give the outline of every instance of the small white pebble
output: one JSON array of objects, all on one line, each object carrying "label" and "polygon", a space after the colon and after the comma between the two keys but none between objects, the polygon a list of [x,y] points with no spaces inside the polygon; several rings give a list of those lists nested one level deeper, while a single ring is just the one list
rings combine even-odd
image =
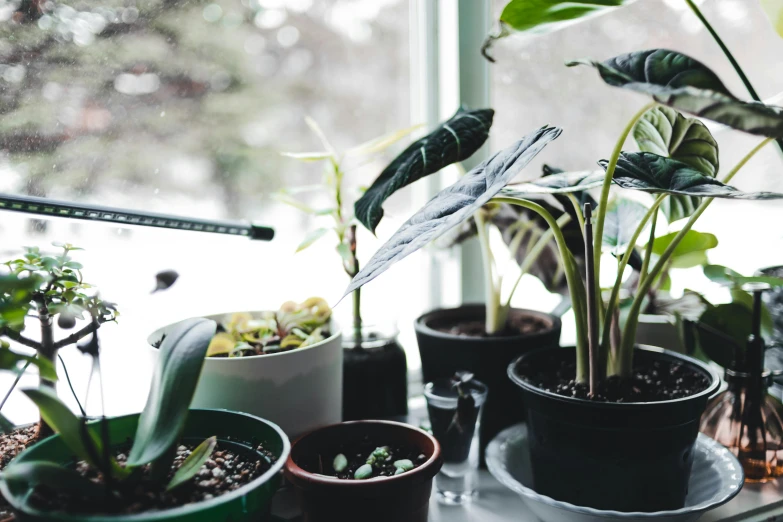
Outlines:
[{"label": "small white pebble", "polygon": [[222,469],[218,468],[214,468],[212,471],[212,473],[213,477],[218,478],[224,475],[225,473]]}]

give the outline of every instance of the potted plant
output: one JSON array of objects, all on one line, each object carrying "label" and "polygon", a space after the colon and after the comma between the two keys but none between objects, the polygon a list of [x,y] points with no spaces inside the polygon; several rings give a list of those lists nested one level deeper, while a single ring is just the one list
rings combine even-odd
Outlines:
[{"label": "potted plant", "polygon": [[[323,210],[313,209],[300,200],[296,190],[285,190],[278,195],[278,199],[312,215],[329,217],[330,226],[314,230],[300,244],[297,251],[303,250],[329,233],[333,233],[337,241],[336,249],[347,275],[352,278],[360,271],[357,253],[357,225],[361,223],[374,233],[383,216],[382,203],[395,191],[447,166],[470,157],[487,139],[494,112],[489,109],[471,111],[460,109],[454,116],[427,135],[411,144],[383,169],[380,175],[352,206],[345,193],[344,183],[346,164],[370,158],[420,127],[413,127],[379,137],[341,153],[332,146],[316,123],[308,118],[307,122],[324,146],[324,151],[303,153],[284,153],[289,157],[308,162],[319,161],[325,164],[324,183],[307,188],[327,191],[332,201],[331,207]],[[343,420],[396,417],[407,414],[407,365],[405,353],[396,339],[397,330],[391,325],[367,325],[362,316],[361,291],[353,293],[352,326],[344,339],[344,363]]]},{"label": "potted plant", "polygon": [[429,434],[417,428],[401,423],[386,421],[353,421],[317,429],[295,441],[285,465],[285,477],[294,487],[307,522],[329,522],[337,520],[371,520],[381,522],[394,522],[398,521],[423,522],[427,520],[433,479],[442,466],[439,443]]},{"label": "potted plant", "polygon": [[[188,410],[208,347],[216,331],[216,322],[204,319],[192,319],[178,324],[171,329],[162,343],[146,407],[141,414],[90,422],[73,414],[48,387],[23,390],[39,407],[43,417],[58,434],[29,448],[7,466],[0,476],[0,489],[23,520],[92,521],[158,520],[175,521],[216,520],[256,520],[268,510],[271,497],[279,485],[279,471],[288,455],[289,445],[284,433],[274,424],[249,415],[220,410]],[[88,349],[100,374],[98,334],[92,340]]]},{"label": "potted plant", "polygon": [[[317,427],[337,422],[341,419],[342,389],[342,357],[341,334],[331,319],[331,309],[322,298],[310,298],[301,303],[286,302],[275,312],[243,312],[211,315],[206,317],[218,322],[218,331],[210,343],[199,383],[195,391],[192,408],[222,408],[247,413],[267,419],[277,424],[290,436],[296,436]],[[156,352],[172,325],[156,330],[147,340]],[[275,401],[262,399],[271,396],[277,397]]]},{"label": "potted plant", "polygon": [[[731,199],[766,199],[783,197],[780,193],[745,193],[726,184],[768,142],[783,135],[783,110],[734,97],[708,68],[690,57],[664,49],[626,54],[603,62],[584,61],[597,68],[607,83],[652,95],[655,101],[638,112],[623,131],[609,160],[599,162],[607,173],[562,173],[503,190],[519,163],[512,160],[522,143],[545,143],[558,135],[560,130],[545,128],[491,158],[439,195],[413,217],[381,248],[348,287],[348,292],[376,277],[399,259],[464,221],[472,212],[492,199],[533,210],[545,219],[556,239],[574,308],[577,332],[577,349],[541,350],[524,355],[509,367],[509,376],[523,391],[528,413],[534,481],[537,492],[574,504],[623,511],[652,511],[683,507],[699,418],[709,397],[719,386],[718,376],[700,361],[657,349],[634,349],[638,318],[648,291],[694,224],[715,197]],[[719,181],[696,167],[671,157],[649,152],[623,153],[624,143],[638,121],[660,104],[700,115],[752,134],[767,136]],[[610,235],[629,229],[627,245],[635,245],[666,198],[705,198],[683,217],[688,219],[653,264],[651,247],[645,251],[638,288],[622,324],[617,310],[623,275],[631,254],[619,253],[616,281],[605,305],[595,284],[600,268],[602,245],[618,241]],[[601,186],[595,225],[595,239],[584,241],[589,246],[587,287],[556,219],[542,206],[528,198],[529,194],[579,192]],[[643,217],[614,230],[606,228],[611,184],[650,193],[656,197]],[[587,314],[588,305],[598,313]]]}]

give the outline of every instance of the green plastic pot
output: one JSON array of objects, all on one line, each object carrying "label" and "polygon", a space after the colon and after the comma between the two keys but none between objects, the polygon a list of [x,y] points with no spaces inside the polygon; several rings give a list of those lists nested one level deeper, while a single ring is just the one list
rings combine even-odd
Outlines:
[{"label": "green plastic pot", "polygon": [[[287,437],[277,425],[252,415],[224,410],[191,410],[185,427],[183,439],[200,442],[211,436],[216,436],[224,446],[242,447],[249,451],[260,443],[276,457],[276,461],[268,471],[248,484],[236,490],[206,501],[165,510],[129,515],[74,515],[58,512],[44,512],[33,508],[25,503],[27,488],[11,486],[0,480],[0,490],[15,510],[18,522],[223,522],[246,522],[262,520],[269,510],[272,497],[280,485],[282,468],[290,452],[290,445]],[[21,453],[13,462],[27,462],[41,460],[65,463],[73,462],[73,456],[57,434],[32,446]],[[125,441],[134,437],[138,421],[139,413],[108,420],[111,441]]]}]

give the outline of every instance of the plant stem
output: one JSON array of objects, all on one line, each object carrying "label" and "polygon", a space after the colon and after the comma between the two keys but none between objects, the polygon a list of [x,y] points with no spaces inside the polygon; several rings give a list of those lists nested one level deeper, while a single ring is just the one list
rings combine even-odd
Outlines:
[{"label": "plant stem", "polygon": [[[742,82],[752,99],[758,102],[763,102],[747,76],[731,52],[713,27],[697,6],[693,0],[685,0],[688,6],[708,31],[713,39],[720,48],[725,56],[728,60]],[[777,140],[776,143],[781,153],[783,153],[783,140]]]},{"label": "plant stem", "polygon": [[[70,379],[64,360],[58,352],[57,356],[62,366],[67,383],[80,411],[82,416],[86,418],[86,413],[78,397]],[[0,408],[2,408],[1,404]]]},{"label": "plant stem", "polygon": [[[41,343],[38,351],[38,355],[41,359],[45,359],[54,364],[55,360],[56,350],[53,335],[53,317],[46,311],[41,311],[39,317],[41,332]],[[42,376],[40,378],[40,385],[44,387],[55,388],[54,382],[47,379]]]},{"label": "plant stem", "polygon": [[22,368],[18,373],[14,381],[6,394],[0,403],[0,411],[2,409],[20,380],[27,369],[33,362],[28,360]]},{"label": "plant stem", "polygon": [[655,107],[658,103],[654,102],[643,106],[632,118],[626,125],[616,143],[613,151],[608,163],[598,204],[597,215],[594,232],[594,263],[597,279],[600,274],[600,262],[605,218],[609,195],[615,169],[624,144],[628,136],[632,131],[635,125],[647,111]]},{"label": "plant stem", "polygon": [[579,226],[580,231],[584,240],[585,221],[579,202],[574,194],[575,193],[567,193],[566,195],[570,201],[575,211],[577,218]]},{"label": "plant stem", "polygon": [[499,284],[495,282],[494,267],[494,261],[491,250],[489,240],[489,231],[488,226],[481,209],[473,215],[476,223],[484,268],[485,286],[485,332],[489,335],[495,334],[504,327],[505,319],[502,324],[500,319],[504,319],[501,310]]},{"label": "plant stem", "polygon": [[[618,271],[608,303],[603,325],[601,343],[602,349],[602,353],[605,357],[609,351],[609,347],[611,331],[611,326],[614,316],[614,312],[617,307],[617,302],[622,281],[622,276],[630,258],[629,251],[621,259],[618,264]],[[629,248],[633,248],[647,223],[652,216],[656,215],[659,207],[667,195],[663,194],[658,196],[653,204],[642,218],[634,233],[629,241]],[[617,366],[613,364],[613,372],[617,370]],[[603,364],[607,363],[604,359]]]},{"label": "plant stem", "polygon": [[597,302],[599,290],[597,283],[597,277],[593,267],[592,205],[586,202],[584,209],[584,237],[586,268],[587,322],[589,359],[589,396],[593,397],[597,393],[599,382],[603,380],[605,367],[600,364],[601,359],[599,342]]},{"label": "plant stem", "polygon": [[[540,256],[547,245],[554,237],[554,231],[550,228],[539,237],[533,246],[529,248],[525,257],[524,261],[520,266],[520,273],[512,288],[505,306],[509,308],[514,294],[522,278],[530,269]],[[572,220],[568,214],[563,214],[557,221],[558,226],[562,228]]]},{"label": "plant stem", "polygon": [[576,361],[577,365],[576,376],[576,381],[582,383],[586,382],[589,370],[588,349],[586,344],[587,334],[586,330],[585,295],[583,282],[575,261],[567,245],[561,229],[552,215],[542,206],[531,201],[509,197],[498,197],[491,200],[501,203],[506,203],[523,207],[535,212],[545,219],[551,230],[553,230],[555,240],[559,250],[567,281],[574,311],[577,332]]},{"label": "plant stem", "polygon": [[23,345],[34,349],[37,351],[40,349],[41,345],[37,342],[27,338],[23,336],[11,328],[6,327],[0,330],[0,335],[5,336]]},{"label": "plant stem", "polygon": [[[622,334],[622,342],[619,354],[620,360],[619,369],[622,375],[629,375],[632,367],[633,351],[639,314],[644,297],[655,279],[662,271],[676,248],[696,221],[710,205],[714,198],[706,198],[699,206],[660,257],[651,271],[640,283],[629,312],[627,321]],[[747,162],[773,138],[767,138],[757,145],[744,157],[737,164],[721,181],[727,184]]]},{"label": "plant stem", "polygon": [[639,277],[639,281],[645,278],[648,271],[652,255],[653,245],[655,238],[657,219],[658,214],[659,213],[655,212],[652,217],[651,225],[650,234],[645,250],[645,254]]}]

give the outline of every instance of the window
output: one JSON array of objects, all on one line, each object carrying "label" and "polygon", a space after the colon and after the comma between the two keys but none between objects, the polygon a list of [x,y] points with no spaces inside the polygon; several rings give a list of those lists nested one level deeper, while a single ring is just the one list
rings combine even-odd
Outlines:
[{"label": "window", "polygon": [[[501,40],[493,50],[497,62],[492,68],[493,105],[497,112],[493,131],[494,147],[498,147],[545,123],[564,127],[564,134],[532,163],[524,175],[536,178],[544,162],[570,171],[596,168],[596,161],[610,155],[619,134],[633,114],[646,103],[645,96],[606,86],[590,68],[568,68],[563,65],[569,59],[585,57],[604,59],[623,53],[657,47],[679,50],[706,62],[739,97],[749,98],[736,74],[707,32],[684,3],[676,0],[645,0],[549,34],[531,37],[517,36]],[[695,226],[698,231],[719,233],[720,245],[710,253],[710,262],[726,265],[748,274],[761,267],[779,264],[781,235],[757,223],[776,222],[783,218],[783,206],[778,202],[743,202],[718,200],[714,202]],[[770,99],[783,89],[775,67],[783,50],[783,41],[774,32],[758,3],[735,0],[715,0],[703,3],[703,11],[735,55],[763,99]],[[749,163],[732,183],[744,189],[780,191],[783,187],[783,156],[771,143]],[[760,140],[730,129],[713,129],[720,146],[721,173],[725,173]],[[701,268],[690,269],[673,282],[675,291],[687,287],[723,295],[701,275]],[[518,293],[516,303],[535,307],[538,285],[528,280]],[[493,0],[495,13],[499,15],[506,1]]]},{"label": "window", "polygon": [[[115,413],[140,409],[145,393],[126,394],[123,390],[145,390],[148,365],[145,338],[154,326],[202,313],[275,307],[285,300],[321,295],[334,302],[348,283],[331,240],[326,239],[294,257],[294,251],[306,232],[318,226],[313,219],[268,197],[282,187],[319,183],[321,167],[281,157],[280,151],[310,151],[320,146],[303,119],[312,115],[337,148],[347,148],[387,132],[410,126],[408,0],[105,0],[98,2],[0,0],[0,192],[31,195],[204,218],[247,219],[275,227],[277,236],[272,244],[237,238],[143,228],[122,228],[66,220],[40,221],[21,214],[2,213],[0,226],[6,258],[23,245],[68,241],[87,249],[78,258],[86,265],[87,280],[100,287],[103,297],[118,303],[122,314],[119,327],[104,328],[104,374],[113,381],[106,403]],[[417,310],[404,317],[384,316],[395,302],[408,298],[398,288],[417,278],[415,261],[366,290],[367,317],[412,322]],[[413,211],[407,193],[391,201],[379,237],[386,237]],[[351,194],[378,174],[393,151],[351,171],[347,183]],[[169,267],[180,271],[181,281],[167,294],[149,296],[155,272]],[[87,371],[75,349],[63,352],[77,387],[86,381],[77,375]],[[359,246],[367,256],[381,243],[363,232]],[[317,208],[329,203],[318,192],[301,196]],[[13,418],[25,399],[14,397],[4,410]],[[337,309],[348,317],[350,304]]]}]

